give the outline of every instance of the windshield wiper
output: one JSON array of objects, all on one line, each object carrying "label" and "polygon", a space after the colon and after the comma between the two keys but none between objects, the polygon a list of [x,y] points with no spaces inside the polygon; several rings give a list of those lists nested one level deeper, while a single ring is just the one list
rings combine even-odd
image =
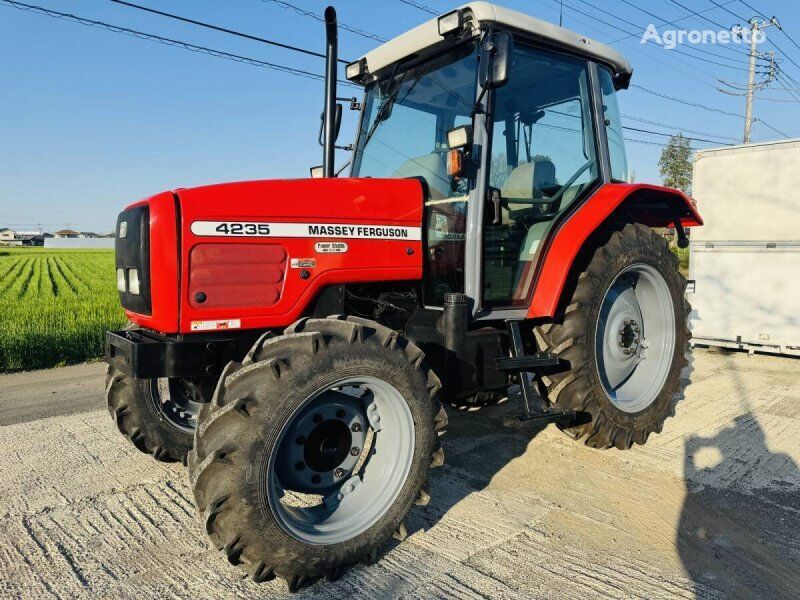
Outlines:
[{"label": "windshield wiper", "polygon": [[[366,135],[362,148],[365,148],[378,126],[386,117],[389,110],[395,102],[399,93],[400,87],[405,78],[409,72],[408,70],[399,78],[395,82],[395,76],[399,66],[399,60],[394,66],[391,74],[387,80],[386,89],[382,91],[387,94],[384,99],[376,114],[375,120]],[[394,83],[393,91],[388,92],[389,88]]]}]

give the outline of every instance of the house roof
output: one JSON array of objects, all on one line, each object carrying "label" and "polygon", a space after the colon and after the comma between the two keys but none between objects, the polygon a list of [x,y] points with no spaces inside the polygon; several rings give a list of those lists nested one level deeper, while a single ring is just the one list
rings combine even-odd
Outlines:
[{"label": "house roof", "polygon": [[54,233],[57,235],[77,235],[80,233],[79,232],[72,230],[67,229],[63,229],[56,232]]}]

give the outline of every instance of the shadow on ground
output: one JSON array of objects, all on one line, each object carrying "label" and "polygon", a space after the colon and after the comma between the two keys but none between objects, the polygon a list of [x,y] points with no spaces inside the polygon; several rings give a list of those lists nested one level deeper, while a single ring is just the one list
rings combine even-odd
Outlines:
[{"label": "shadow on ground", "polygon": [[[681,513],[677,537],[677,549],[687,573],[695,583],[698,597],[708,597],[716,591],[732,598],[796,598],[800,596],[800,538],[800,494],[792,482],[800,481],[797,464],[788,455],[771,452],[767,447],[764,431],[753,413],[747,412],[712,437],[693,436],[684,441],[685,458],[684,475],[688,492]],[[787,547],[798,551],[787,553]]]}]

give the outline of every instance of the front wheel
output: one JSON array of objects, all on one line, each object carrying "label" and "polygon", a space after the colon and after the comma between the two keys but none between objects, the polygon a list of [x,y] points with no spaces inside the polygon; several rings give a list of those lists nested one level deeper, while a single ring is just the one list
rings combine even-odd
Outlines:
[{"label": "front wheel", "polygon": [[662,237],[641,224],[627,224],[598,249],[578,280],[561,321],[535,328],[534,332],[541,349],[558,355],[564,367],[543,377],[550,401],[561,407],[575,410],[579,415],[577,421],[561,426],[567,433],[593,447],[628,449],[633,443],[644,444],[651,433],[660,432],[667,417],[674,414],[675,401],[683,392],[682,370],[686,363],[690,334],[687,326],[689,306],[684,297],[686,281],[677,270],[677,260]]},{"label": "front wheel", "polygon": [[207,533],[232,564],[241,565],[256,582],[282,576],[293,591],[320,577],[336,578],[352,563],[374,560],[390,537],[405,537],[404,521],[413,504],[426,504],[428,469],[444,461],[437,433],[446,425],[446,416],[438,401],[439,381],[425,365],[422,351],[396,333],[374,322],[354,318],[304,319],[278,337],[263,336],[241,363],[230,363],[223,373],[212,403],[202,408],[189,463],[190,480]]},{"label": "front wheel", "polygon": [[136,448],[160,461],[169,462],[179,461],[185,463],[187,455],[193,444],[193,436],[197,418],[208,383],[182,379],[136,379],[127,376],[113,367],[109,366],[106,379],[106,399],[109,412],[119,430]]}]

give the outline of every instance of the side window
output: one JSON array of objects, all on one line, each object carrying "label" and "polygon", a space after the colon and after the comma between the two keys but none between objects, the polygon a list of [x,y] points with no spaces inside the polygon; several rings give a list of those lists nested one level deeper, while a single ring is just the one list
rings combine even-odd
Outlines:
[{"label": "side window", "polygon": [[603,67],[598,68],[602,93],[602,100],[606,122],[606,128],[611,168],[611,175],[612,179],[625,182],[629,181],[629,174],[620,115],[616,94],[611,74]]},{"label": "side window", "polygon": [[543,51],[517,46],[509,82],[494,93],[494,119],[489,180],[492,205],[498,208],[484,227],[484,266],[483,305],[488,306],[513,306],[525,303],[533,278],[534,258],[539,245],[549,230],[554,219],[571,205],[598,177],[592,118],[588,67],[585,61]]}]

